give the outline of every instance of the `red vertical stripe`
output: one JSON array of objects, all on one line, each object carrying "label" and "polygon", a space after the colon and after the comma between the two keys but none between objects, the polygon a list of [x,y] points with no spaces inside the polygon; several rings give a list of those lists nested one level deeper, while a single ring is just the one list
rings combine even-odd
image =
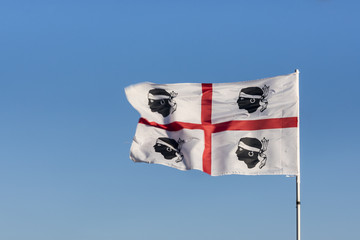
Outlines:
[{"label": "red vertical stripe", "polygon": [[[212,138],[212,133],[210,129],[205,127],[204,132],[204,139],[205,143],[203,155],[203,171],[208,174],[211,175],[211,164],[212,158],[211,159]],[[209,127],[211,127],[210,125]]]},{"label": "red vertical stripe", "polygon": [[205,143],[203,155],[203,171],[211,175],[211,152],[212,138],[211,140],[213,127],[211,124],[212,102],[212,84],[202,84],[202,90],[201,111],[201,122],[203,126],[204,132],[204,139]]},{"label": "red vertical stripe", "polygon": [[212,102],[212,84],[207,84],[203,83],[202,86],[202,93],[201,112],[201,120],[202,124],[206,124],[207,123],[211,124],[211,120]]}]

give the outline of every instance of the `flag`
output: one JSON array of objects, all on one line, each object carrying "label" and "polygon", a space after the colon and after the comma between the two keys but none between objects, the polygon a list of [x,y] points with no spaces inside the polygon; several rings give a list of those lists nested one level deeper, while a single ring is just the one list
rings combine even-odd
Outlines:
[{"label": "flag", "polygon": [[291,74],[257,80],[231,83],[195,83],[157,84],[146,82],[128,86],[125,90],[128,101],[141,114],[130,150],[130,158],[135,162],[157,163],[182,170],[197,169],[213,176],[234,174],[251,175],[299,175],[299,131],[298,127],[299,107],[298,71]]}]

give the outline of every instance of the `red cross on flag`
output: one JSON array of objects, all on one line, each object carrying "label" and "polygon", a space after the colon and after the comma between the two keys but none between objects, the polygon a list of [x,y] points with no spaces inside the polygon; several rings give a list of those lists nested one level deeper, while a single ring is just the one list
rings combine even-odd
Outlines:
[{"label": "red cross on flag", "polygon": [[147,82],[129,86],[125,90],[129,102],[141,115],[132,144],[129,157],[135,162],[143,162],[161,164],[183,170],[197,169],[214,176],[233,174],[254,175],[299,175],[299,135],[298,122],[299,106],[298,71],[292,74],[257,80],[232,83],[202,83],[156,84]]}]

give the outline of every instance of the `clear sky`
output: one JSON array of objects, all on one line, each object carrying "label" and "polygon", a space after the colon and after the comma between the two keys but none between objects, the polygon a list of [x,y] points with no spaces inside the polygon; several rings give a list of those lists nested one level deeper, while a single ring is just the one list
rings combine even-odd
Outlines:
[{"label": "clear sky", "polygon": [[143,81],[159,83],[195,82],[230,82],[262,78],[292,73],[296,68],[300,69],[302,238],[309,240],[359,239],[360,209],[358,203],[360,196],[358,171],[360,167],[359,136],[360,46],[360,1],[317,0],[191,1],[53,1],[0,1],[0,240],[110,240],[127,239],[131,240],[230,239],[269,239],[284,240],[295,239],[295,179],[282,176],[233,176],[211,177],[199,171],[181,171],[164,166],[133,163],[128,156],[139,115],[126,100],[123,87]]}]

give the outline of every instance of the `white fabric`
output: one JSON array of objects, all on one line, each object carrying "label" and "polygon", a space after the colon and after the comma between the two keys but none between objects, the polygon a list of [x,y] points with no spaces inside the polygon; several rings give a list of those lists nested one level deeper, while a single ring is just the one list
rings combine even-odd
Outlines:
[{"label": "white fabric", "polygon": [[[194,114],[201,112],[201,99],[202,89],[200,83],[174,84],[165,84],[161,85],[148,82],[145,82],[130,86],[125,89],[127,98],[133,107],[140,113],[142,117],[150,121],[156,122],[160,124],[169,123],[175,121],[197,123],[201,123],[201,118],[200,114]],[[173,100],[176,102],[177,107],[175,112],[164,118],[163,116],[155,112],[155,113],[151,111],[148,105],[148,91],[155,88],[160,88],[165,89],[169,94],[173,91],[178,94]]]},{"label": "white fabric", "polygon": [[[247,175],[297,175],[298,172],[297,167],[297,128],[287,128],[285,129],[276,129],[252,131],[229,131],[217,133],[214,133],[212,137],[213,141],[212,143],[214,147],[212,153],[212,175],[216,176],[219,175],[238,174]],[[249,170],[243,161],[239,161],[235,153],[238,147],[238,141],[244,137],[254,137],[260,140],[264,137],[269,140],[267,149],[264,153],[267,157],[266,165],[261,169],[257,166]]]},{"label": "white fabric", "polygon": [[[231,174],[256,175],[299,175],[299,130],[295,127],[285,128],[266,129],[256,130],[230,130],[211,133],[211,175],[215,176]],[[247,121],[299,117],[299,102],[298,73],[257,80],[232,83],[216,83],[212,85],[212,110],[211,121],[212,125],[232,121]],[[181,122],[201,125],[201,115],[202,87],[201,83],[157,84],[146,82],[130,86],[125,89],[128,100],[145,120],[163,125],[175,122]],[[169,131],[139,123],[137,128],[130,152],[130,158],[136,162],[156,163],[184,170],[195,169],[203,171],[203,154],[205,147],[204,131],[200,129],[184,129],[177,131]],[[255,138],[260,141],[264,138],[269,141],[267,147],[257,160],[262,161],[265,157],[266,165],[260,169],[260,161],[254,168],[249,168],[244,160],[239,160],[237,154],[238,145],[241,138]],[[265,85],[270,87],[267,97],[268,103],[265,110],[261,112],[262,103],[255,112],[250,113],[245,109],[239,109],[237,101],[242,88],[255,87],[262,89]],[[148,104],[148,91],[155,88],[161,88],[170,93],[174,91],[178,95],[173,99],[177,106],[176,111],[165,117],[156,112],[152,112]],[[161,153],[155,151],[154,146],[160,137],[172,138],[176,141],[180,139],[185,141],[180,151],[183,156],[182,162],[177,162],[173,159],[165,159]],[[248,149],[259,148],[248,145]]]},{"label": "white fabric", "polygon": [[[204,135],[202,130],[190,130],[186,129],[174,132],[167,131],[142,124],[138,124],[135,136],[130,151],[130,158],[135,162],[139,162],[154,163],[164,165],[182,170],[196,169],[202,171],[202,153],[204,149]],[[176,163],[176,158],[170,160],[164,159],[162,155],[154,150],[154,146],[156,143],[158,137],[168,137],[177,140],[180,138],[185,141],[181,148],[181,153],[185,156],[181,162]]]},{"label": "white fabric", "polygon": [[[213,84],[213,94],[212,123],[217,123],[234,120],[247,120],[271,118],[292,117],[298,116],[298,86],[297,73],[292,74],[257,80],[232,83],[217,83]],[[239,93],[242,88],[255,87],[263,88],[264,85],[269,86],[269,92],[267,98],[268,102],[268,106],[263,112],[257,111],[253,113],[249,114],[246,110],[238,108],[237,101],[239,97]]]}]

